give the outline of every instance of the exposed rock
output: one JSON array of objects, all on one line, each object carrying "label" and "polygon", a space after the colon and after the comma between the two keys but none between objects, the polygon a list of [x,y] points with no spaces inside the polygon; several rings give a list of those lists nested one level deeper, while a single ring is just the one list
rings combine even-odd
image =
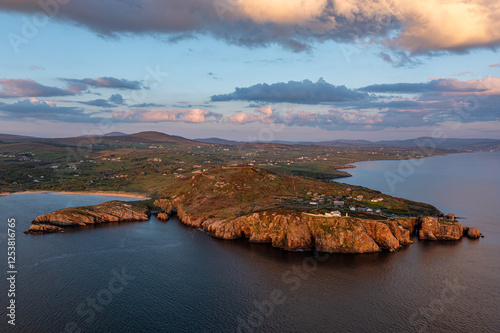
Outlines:
[{"label": "exposed rock", "polygon": [[169,214],[160,212],[160,213],[157,214],[157,216],[158,220],[162,221],[166,221],[165,222],[169,220],[170,216]]},{"label": "exposed rock", "polygon": [[408,230],[410,235],[414,233],[416,228],[419,223],[418,222],[418,218],[416,217],[409,217],[405,218],[395,218],[394,221],[399,225]]},{"label": "exposed rock", "polygon": [[165,199],[158,199],[154,201],[154,205],[159,208],[166,212],[168,212],[172,211],[173,208],[171,200]]},{"label": "exposed rock", "polygon": [[406,225],[414,228],[415,219],[401,219],[397,221],[377,221],[346,217],[328,217],[278,209],[252,213],[233,218],[218,218],[214,216],[205,217],[187,214],[180,197],[169,203],[164,202],[165,207],[170,207],[171,211],[175,208],[182,223],[205,231],[217,238],[228,239],[248,238],[250,242],[270,243],[275,247],[290,250],[304,250],[315,249],[322,252],[339,253],[361,253],[378,252],[382,250],[395,251],[408,244],[413,243],[410,239],[410,230],[406,229]]},{"label": "exposed rock", "polygon": [[463,228],[459,222],[453,221],[440,221],[436,218],[427,216],[422,218],[419,233],[419,239],[434,240],[458,240],[462,238],[463,234]]},{"label": "exposed rock", "polygon": [[59,232],[63,230],[63,228],[57,226],[40,224],[32,224],[29,229],[24,232],[25,233],[30,234],[49,233],[55,233]]},{"label": "exposed rock", "polygon": [[315,247],[318,251],[334,253],[359,253],[380,252],[381,248],[365,229],[361,220],[352,218],[320,218],[307,216],[308,223],[313,233]]},{"label": "exposed rock", "polygon": [[[111,201],[92,206],[79,207],[62,209],[51,213],[39,216],[32,221],[33,225],[57,226],[62,228],[56,231],[61,231],[64,227],[81,226],[113,222],[147,221],[149,218],[149,211],[147,207],[135,204],[132,202]],[[30,228],[30,230],[35,230],[43,226],[38,227]],[[51,228],[53,232],[57,229]]]},{"label": "exposed rock", "polygon": [[[387,224],[377,221],[371,221],[367,220],[362,222],[363,225],[368,233],[375,241],[379,245],[381,249],[383,249],[391,251],[395,251],[402,247],[398,239],[396,238],[391,229]],[[396,227],[393,226],[393,230],[397,232],[400,236],[400,230]]]},{"label": "exposed rock", "polygon": [[464,234],[469,238],[474,239],[478,239],[481,235],[480,231],[476,228],[465,228]]}]

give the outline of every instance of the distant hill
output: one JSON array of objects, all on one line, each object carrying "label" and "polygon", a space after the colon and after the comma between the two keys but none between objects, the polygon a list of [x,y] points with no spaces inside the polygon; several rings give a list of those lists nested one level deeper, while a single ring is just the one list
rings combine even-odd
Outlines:
[{"label": "distant hill", "polygon": [[500,150],[500,140],[494,139],[460,139],[456,138],[440,139],[429,137],[420,137],[420,138],[404,140],[395,140],[375,141],[375,142],[364,140],[337,140],[313,143],[316,145],[320,145],[342,147],[352,148],[359,147],[433,147],[441,149],[449,149],[466,150],[479,151]]},{"label": "distant hill", "polygon": [[206,143],[199,142],[191,140],[178,136],[169,135],[164,133],[152,131],[142,132],[133,134],[118,136],[113,137],[113,140],[116,140],[124,142],[132,142],[155,143],[175,144],[190,145],[205,145]]},{"label": "distant hill", "polygon": [[409,147],[413,148],[418,147],[427,147],[431,146],[440,149],[451,149],[467,151],[500,151],[500,140],[496,139],[461,139],[457,138],[439,139],[428,137],[422,137],[414,139],[400,140],[368,141],[370,140],[343,140],[343,139],[328,141],[313,142],[309,141],[290,141],[276,140],[269,142],[245,142],[222,139],[213,137],[204,139],[195,139],[195,141],[215,144],[238,145],[244,144],[261,145],[315,145],[336,147],[343,148],[359,148],[382,147]]},{"label": "distant hill", "polygon": [[80,145],[84,142],[88,142],[92,144],[98,142],[114,145],[117,143],[125,143],[170,144],[186,146],[194,146],[207,145],[209,144],[191,140],[178,136],[169,135],[164,133],[151,131],[147,131],[133,134],[126,134],[118,132],[112,132],[104,135],[72,137],[60,138],[42,138],[22,136],[18,136],[6,134],[0,134],[0,141],[7,143],[23,142],[24,143],[41,143],[60,146],[75,146]]},{"label": "distant hill", "polygon": [[101,135],[83,135],[78,137],[99,137],[103,136],[105,137],[122,136],[127,135],[127,133],[119,132],[112,132]]},{"label": "distant hill", "polygon": [[236,145],[244,143],[245,142],[240,141],[236,141],[223,139],[212,137],[214,138],[198,138],[193,140],[199,142],[214,144],[231,145]]},{"label": "distant hill", "polygon": [[112,132],[104,134],[104,136],[120,136],[127,135],[127,133],[119,132]]},{"label": "distant hill", "polygon": [[28,142],[33,142],[60,145],[79,145],[83,139],[90,142],[95,142],[96,138],[103,138],[105,142],[143,143],[173,144],[187,146],[194,146],[215,144],[228,145],[244,145],[269,147],[271,146],[302,145],[315,145],[345,148],[395,147],[408,147],[412,148],[419,147],[427,147],[431,146],[438,149],[451,149],[465,151],[500,151],[500,140],[496,139],[462,139],[458,138],[438,139],[427,137],[422,137],[414,139],[402,140],[389,140],[379,141],[357,140],[337,140],[316,142],[304,141],[280,141],[278,140],[270,142],[248,142],[229,140],[214,137],[210,138],[201,138],[192,140],[181,137],[153,131],[147,131],[131,134],[127,134],[120,132],[113,132],[105,134],[101,136],[87,136],[63,138],[43,138],[6,134],[0,134],[0,143]]},{"label": "distant hill", "polygon": [[332,141],[330,141],[316,142],[311,144],[317,145],[332,146],[348,148],[359,147],[371,147],[380,146],[375,142],[374,142],[366,140],[336,140]]},{"label": "distant hill", "polygon": [[7,134],[0,134],[0,140],[3,142],[15,142],[27,140],[32,139],[35,137],[17,135]]},{"label": "distant hill", "polygon": [[376,143],[383,146],[398,147],[418,147],[424,144],[435,144],[437,148],[453,149],[466,150],[496,150],[500,149],[500,140],[492,139],[466,139],[450,138],[441,140],[429,137],[422,137],[415,139],[407,140],[380,141]]}]

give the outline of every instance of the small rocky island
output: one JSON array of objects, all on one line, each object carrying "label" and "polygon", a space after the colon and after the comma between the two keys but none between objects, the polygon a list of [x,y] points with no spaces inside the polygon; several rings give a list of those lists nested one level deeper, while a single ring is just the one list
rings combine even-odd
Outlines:
[{"label": "small rocky island", "polygon": [[44,233],[59,232],[69,227],[94,225],[98,224],[114,222],[148,221],[151,214],[147,206],[139,202],[111,201],[92,206],[79,207],[62,209],[54,212],[39,216],[33,220],[30,228],[24,233]]},{"label": "small rocky island", "polygon": [[369,189],[337,183],[275,174],[258,168],[243,165],[214,169],[189,177],[182,178],[163,192],[162,197],[153,203],[113,201],[94,206],[65,209],[37,217],[27,233],[59,232],[69,227],[111,222],[147,221],[152,210],[157,211],[159,220],[167,221],[170,216],[177,215],[182,223],[207,232],[212,236],[223,239],[248,238],[250,242],[269,243],[276,247],[288,250],[313,250],[332,253],[367,253],[385,251],[396,251],[412,242],[411,235],[417,234],[420,240],[458,240],[465,236],[472,238],[480,237],[479,229],[462,227],[453,214],[445,216],[433,206],[390,196]]}]

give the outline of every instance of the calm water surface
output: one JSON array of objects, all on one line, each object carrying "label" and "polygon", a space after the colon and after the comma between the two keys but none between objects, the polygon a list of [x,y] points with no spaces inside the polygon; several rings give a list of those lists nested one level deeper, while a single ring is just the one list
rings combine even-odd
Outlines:
[{"label": "calm water surface", "polygon": [[[36,215],[71,206],[95,204],[115,198],[50,194],[28,194],[0,197],[1,238],[0,243],[4,253],[2,268],[6,273],[6,221],[13,216],[17,221],[17,278],[16,295],[17,313],[15,329],[9,326],[5,315],[7,280],[1,280],[1,312],[0,331],[17,332],[151,332],[447,332],[499,332],[500,233],[498,213],[500,153],[452,155],[427,159],[391,191],[383,175],[388,169],[398,173],[398,161],[361,162],[356,169],[348,170],[355,176],[344,181],[381,190],[387,193],[433,204],[446,213],[450,211],[467,218],[462,224],[478,227],[487,237],[478,241],[464,240],[457,242],[418,242],[397,252],[360,255],[318,255],[314,260],[312,252],[287,252],[262,244],[251,244],[244,240],[222,241],[182,225],[175,218],[163,224],[153,217],[147,222],[100,226],[72,232],[39,236],[22,234]],[[125,286],[116,282],[115,274],[125,276]]]}]

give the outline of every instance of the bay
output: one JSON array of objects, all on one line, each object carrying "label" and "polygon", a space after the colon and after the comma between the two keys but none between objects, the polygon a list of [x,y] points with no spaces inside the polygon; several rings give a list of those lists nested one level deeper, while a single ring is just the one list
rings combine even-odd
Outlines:
[{"label": "bay", "polygon": [[[356,255],[331,255],[283,251],[266,244],[253,244],[245,240],[223,241],[183,225],[175,217],[164,224],[153,217],[147,222],[114,224],[51,235],[26,235],[22,233],[37,215],[66,207],[94,204],[115,199],[110,197],[50,194],[23,194],[0,197],[1,225],[0,246],[6,254],[7,218],[16,218],[17,237],[16,327],[8,326],[5,313],[8,300],[5,292],[8,288],[5,278],[0,282],[2,318],[0,325],[16,332],[165,332],[443,332],[499,332],[500,320],[496,310],[500,304],[500,236],[497,216],[500,182],[498,172],[500,153],[481,153],[476,154],[459,154],[427,158],[391,190],[384,175],[387,171],[398,174],[401,161],[360,162],[355,169],[348,169],[354,176],[341,181],[381,190],[386,193],[433,204],[446,213],[450,211],[467,218],[461,221],[464,225],[477,227],[486,235],[484,239],[452,242],[427,242],[412,238],[415,243],[397,252]],[[116,283],[118,274],[125,283]],[[2,266],[7,271],[5,253]]]}]

